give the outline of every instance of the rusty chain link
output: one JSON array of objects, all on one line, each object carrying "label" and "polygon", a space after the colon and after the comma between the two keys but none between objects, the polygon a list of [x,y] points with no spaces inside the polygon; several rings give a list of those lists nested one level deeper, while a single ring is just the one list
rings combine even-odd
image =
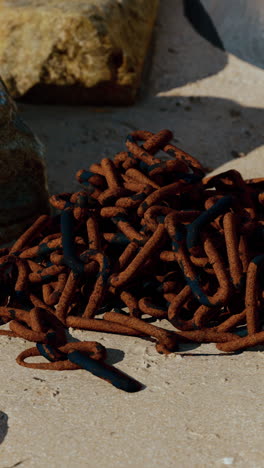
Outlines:
[{"label": "rusty chain link", "polygon": [[[126,140],[127,151],[119,152],[112,160],[105,158],[98,164],[92,164],[89,170],[82,169],[75,174],[83,189],[77,192],[57,194],[50,197],[50,203],[58,211],[55,216],[41,216],[9,249],[0,249],[0,320],[3,325],[9,324],[9,330],[0,328],[0,334],[18,337],[37,343],[36,347],[24,351],[17,358],[18,364],[29,367],[58,370],[84,368],[124,390],[137,391],[142,387],[139,383],[104,362],[106,350],[96,342],[67,343],[65,330],[69,327],[112,333],[155,338],[157,351],[165,354],[176,351],[180,342],[215,343],[219,350],[233,352],[264,343],[263,318],[264,287],[262,269],[264,262],[264,179],[244,180],[235,169],[212,177],[206,177],[202,165],[193,157],[169,143],[173,134],[167,129],[155,134],[145,131],[134,131]],[[167,330],[153,323],[167,319],[176,330]],[[45,363],[27,362],[27,358],[42,355],[50,362]]]}]

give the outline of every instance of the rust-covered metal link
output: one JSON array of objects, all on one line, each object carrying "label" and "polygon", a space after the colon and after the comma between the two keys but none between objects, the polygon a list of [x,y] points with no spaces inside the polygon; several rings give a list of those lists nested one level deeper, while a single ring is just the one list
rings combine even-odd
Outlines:
[{"label": "rust-covered metal link", "polygon": [[[264,312],[264,285],[261,272],[264,262],[264,179],[244,180],[237,171],[227,171],[216,176],[204,177],[205,170],[197,159],[170,143],[173,135],[168,129],[155,133],[138,129],[127,137],[125,150],[77,172],[76,177],[82,187],[77,192],[52,195],[49,201],[56,211],[54,216],[40,216],[11,247],[0,249],[0,334],[35,342],[37,346],[19,354],[18,363],[23,366],[58,370],[83,368],[92,372],[94,362],[99,363],[95,374],[122,388],[139,389],[139,385],[104,364],[105,350],[97,343],[66,343],[66,331],[69,327],[87,330],[156,339],[156,351],[166,354],[177,351],[181,342],[216,343],[219,350],[230,352],[239,351],[258,344],[264,344],[263,326]],[[27,357],[45,356],[48,363],[26,362]],[[150,323],[161,319],[160,327]],[[170,330],[163,327],[165,321]]]}]

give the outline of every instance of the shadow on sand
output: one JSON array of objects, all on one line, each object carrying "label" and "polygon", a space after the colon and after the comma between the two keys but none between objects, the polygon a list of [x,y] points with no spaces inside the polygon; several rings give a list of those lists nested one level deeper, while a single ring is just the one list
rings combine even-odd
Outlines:
[{"label": "shadow on sand", "polygon": [[7,434],[8,430],[8,418],[7,414],[2,411],[0,411],[0,444],[2,444]]}]

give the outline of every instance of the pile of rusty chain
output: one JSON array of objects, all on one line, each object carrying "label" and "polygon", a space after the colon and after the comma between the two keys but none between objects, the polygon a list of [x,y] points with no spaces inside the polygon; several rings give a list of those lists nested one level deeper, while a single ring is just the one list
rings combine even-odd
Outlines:
[{"label": "pile of rusty chain", "polygon": [[[100,367],[93,373],[111,381],[123,377],[104,363],[105,349],[97,342],[67,343],[65,331],[68,327],[127,335],[156,338],[156,350],[162,354],[176,351],[180,342],[215,343],[220,351],[235,352],[264,343],[263,316],[264,283],[261,271],[264,261],[264,179],[243,180],[239,172],[232,170],[207,178],[202,165],[193,157],[171,144],[172,133],[166,129],[156,134],[145,131],[134,131],[126,140],[126,151],[116,154],[113,160],[105,158],[98,164],[92,164],[89,170],[78,170],[76,177],[83,187],[82,191],[51,196],[50,203],[59,213],[54,216],[41,216],[11,247],[0,251],[0,316],[3,324],[9,323],[9,330],[0,329],[0,334],[23,338],[38,344],[18,355],[17,362],[21,365],[34,368],[57,369],[95,368],[95,362]],[[156,320],[167,319],[177,330],[171,331],[156,325]],[[44,363],[26,362],[27,357],[43,355],[50,362]]]}]

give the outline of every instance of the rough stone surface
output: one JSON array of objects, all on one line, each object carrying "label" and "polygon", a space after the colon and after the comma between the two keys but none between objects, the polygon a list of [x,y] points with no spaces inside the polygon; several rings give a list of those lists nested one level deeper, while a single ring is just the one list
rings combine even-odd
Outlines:
[{"label": "rough stone surface", "polygon": [[145,57],[151,37],[159,0],[93,0],[83,1],[69,0],[65,1],[47,0],[0,0],[0,67],[1,73],[12,95],[18,97],[28,92],[28,98],[54,102],[81,102],[128,103],[133,101],[139,86]]},{"label": "rough stone surface", "polygon": [[44,161],[43,158],[43,146],[31,131],[24,123],[17,114],[16,106],[10,97],[3,83],[0,78],[0,189],[1,193],[0,202],[0,244],[12,240],[17,236],[41,213],[48,211],[48,200]]}]

